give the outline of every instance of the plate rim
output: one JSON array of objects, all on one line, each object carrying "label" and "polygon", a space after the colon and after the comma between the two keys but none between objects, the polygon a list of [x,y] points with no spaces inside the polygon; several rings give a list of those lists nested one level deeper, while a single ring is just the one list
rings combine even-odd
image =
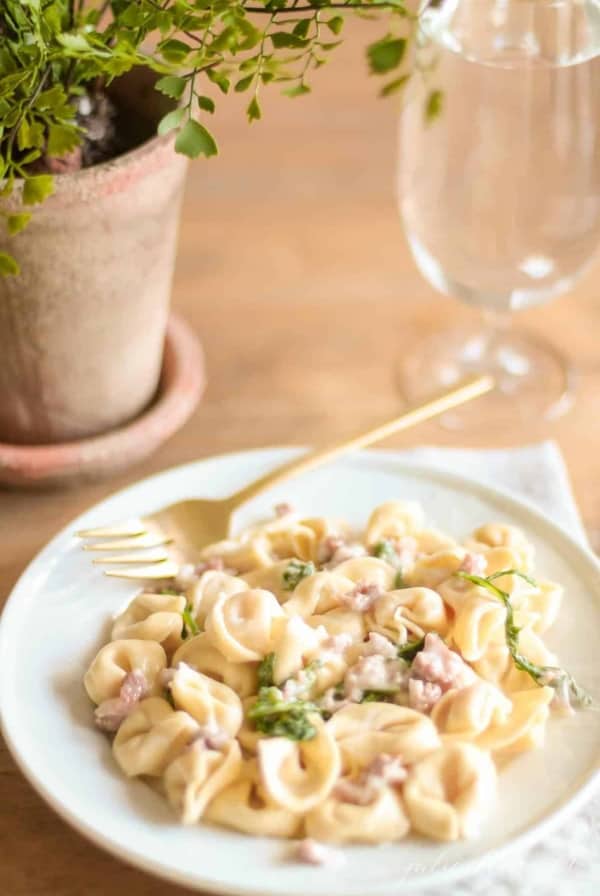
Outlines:
[{"label": "plate rim", "polygon": [[[50,808],[79,834],[120,861],[165,880],[190,888],[228,896],[288,896],[287,891],[274,886],[268,890],[219,882],[196,873],[179,872],[130,845],[126,847],[62,804],[27,760],[20,755],[18,743],[18,722],[13,725],[5,718],[3,694],[7,688],[5,676],[0,679],[0,725],[8,750],[23,776]],[[401,449],[366,449],[349,453],[333,460],[331,464],[351,458],[363,459],[366,464],[379,458],[393,463],[405,472],[411,472],[426,479],[430,477],[505,504],[535,521],[542,531],[567,544],[583,563],[594,569],[599,588],[596,597],[600,609],[600,561],[586,544],[582,543],[551,519],[531,501],[510,490],[492,485],[479,478],[406,456]],[[271,468],[307,451],[307,446],[271,446],[220,453],[166,468],[134,481],[111,493],[84,510],[64,525],[31,559],[9,593],[0,616],[0,665],[11,619],[18,611],[19,596],[55,548],[74,533],[84,520],[112,500],[174,473],[190,472],[206,463],[239,462],[248,457],[266,457]],[[494,867],[507,855],[533,846],[574,815],[600,788],[600,755],[596,763],[585,773],[583,782],[567,795],[540,820],[531,824],[526,830],[499,846],[449,868],[434,869],[418,878],[402,881],[404,893],[414,893],[429,887],[458,882],[474,875],[484,859]],[[399,886],[392,881],[372,890],[377,896],[396,896]],[[329,896],[329,890],[319,889],[317,880],[308,890],[312,896]]]}]

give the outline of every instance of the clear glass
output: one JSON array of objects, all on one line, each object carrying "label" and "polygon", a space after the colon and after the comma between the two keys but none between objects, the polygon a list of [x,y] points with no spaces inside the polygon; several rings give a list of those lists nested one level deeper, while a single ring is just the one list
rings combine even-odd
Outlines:
[{"label": "clear glass", "polygon": [[[404,392],[413,399],[476,371],[493,372],[500,388],[484,401],[492,402],[498,423],[520,415],[556,415],[568,408],[572,382],[569,367],[557,351],[510,327],[511,312],[544,303],[568,290],[589,264],[600,243],[600,1],[591,0],[441,0],[423,13],[417,62],[419,70],[407,91],[400,121],[399,204],[408,240],[419,270],[434,287],[484,311],[484,322],[478,330],[435,334],[404,357],[401,374]],[[442,112],[432,120],[425,115],[427,97],[438,88],[442,93]],[[460,415],[452,414],[451,425],[460,425]]]}]

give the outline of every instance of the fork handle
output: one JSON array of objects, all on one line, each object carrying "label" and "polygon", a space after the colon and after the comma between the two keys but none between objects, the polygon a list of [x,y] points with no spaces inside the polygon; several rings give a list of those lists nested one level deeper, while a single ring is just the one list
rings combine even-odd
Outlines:
[{"label": "fork handle", "polygon": [[494,387],[493,377],[485,375],[464,380],[461,384],[438,394],[424,404],[413,405],[398,417],[360,434],[344,442],[308,453],[269,472],[232,495],[230,499],[232,512],[236,510],[243,504],[275,485],[320,466],[342,454],[374,444],[394,434],[447,411],[488,392]]}]

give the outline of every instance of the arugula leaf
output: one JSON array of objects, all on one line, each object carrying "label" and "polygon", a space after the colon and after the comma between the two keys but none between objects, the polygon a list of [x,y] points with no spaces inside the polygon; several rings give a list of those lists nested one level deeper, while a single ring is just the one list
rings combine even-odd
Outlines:
[{"label": "arugula leaf", "polygon": [[403,572],[400,568],[396,574],[393,585],[394,589],[401,589],[409,587],[404,580]]},{"label": "arugula leaf", "polygon": [[395,567],[398,563],[398,555],[391,541],[387,539],[382,539],[374,545],[372,552],[373,556],[384,561],[389,563]]},{"label": "arugula leaf", "polygon": [[516,668],[527,673],[539,686],[549,686],[558,691],[562,688],[566,687],[570,696],[577,706],[590,706],[593,702],[591,696],[580,687],[572,676],[565,670],[559,667],[537,665],[526,658],[519,650],[519,638],[520,628],[514,623],[514,614],[509,594],[494,584],[494,580],[507,575],[516,575],[537,588],[537,583],[530,576],[516,569],[509,569],[499,571],[487,577],[480,576],[462,571],[457,571],[455,575],[472,583],[486,590],[503,603],[506,609],[505,626],[505,633],[506,643]]},{"label": "arugula leaf", "polygon": [[284,701],[280,688],[274,687],[261,687],[256,702],[252,705],[247,714],[257,730],[271,737],[282,736],[292,740],[301,741],[310,740],[316,736],[316,729],[309,716],[320,712],[319,708],[312,702],[300,700]]},{"label": "arugula leaf", "polygon": [[304,578],[311,576],[315,573],[315,565],[311,562],[305,562],[295,559],[288,564],[283,572],[282,577],[284,590],[289,591],[293,591]]},{"label": "arugula leaf", "polygon": [[182,612],[183,623],[181,637],[185,640],[189,635],[194,636],[198,634],[200,630],[193,616],[193,607],[188,603]]},{"label": "arugula leaf", "polygon": [[406,660],[408,662],[412,662],[417,654],[423,649],[425,638],[423,637],[417,640],[408,641],[403,644],[397,646],[397,656],[402,659]]},{"label": "arugula leaf", "polygon": [[390,702],[391,698],[398,692],[398,689],[389,691],[375,690],[365,690],[359,703],[382,702]]},{"label": "arugula leaf", "polygon": [[258,682],[259,688],[267,688],[274,685],[273,674],[273,669],[275,658],[275,653],[273,652],[265,656],[258,667]]}]

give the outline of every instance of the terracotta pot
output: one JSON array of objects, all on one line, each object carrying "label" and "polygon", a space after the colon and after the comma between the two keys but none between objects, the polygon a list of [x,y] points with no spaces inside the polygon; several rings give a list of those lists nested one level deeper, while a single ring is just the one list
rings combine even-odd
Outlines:
[{"label": "terracotta pot", "polygon": [[[0,238],[0,247],[16,255],[23,271],[18,277],[0,277],[0,442],[31,445],[66,441],[102,433],[133,418],[153,400],[159,379],[175,255],[178,218],[187,161],[174,152],[172,138],[154,138],[111,161],[73,174],[57,175],[55,194],[36,209],[29,227],[13,239]],[[150,136],[164,111],[164,99],[153,90],[154,75],[140,69],[118,82],[115,92],[120,104],[122,120],[138,124],[138,135]],[[18,195],[10,200],[12,208],[18,201]]]}]

